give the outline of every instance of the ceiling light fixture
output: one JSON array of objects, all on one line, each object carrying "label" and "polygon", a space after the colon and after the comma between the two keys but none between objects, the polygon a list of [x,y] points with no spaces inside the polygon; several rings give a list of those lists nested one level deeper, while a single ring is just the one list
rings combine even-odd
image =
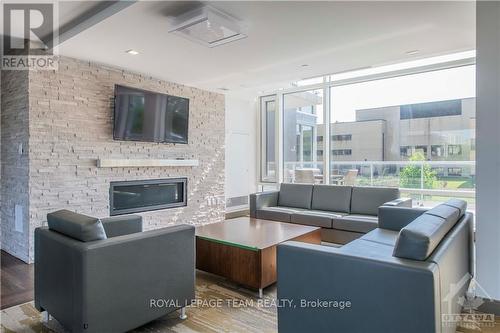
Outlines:
[{"label": "ceiling light fixture", "polygon": [[302,64],[301,67],[307,67],[310,65],[306,64]]},{"label": "ceiling light fixture", "polygon": [[187,12],[179,16],[170,18],[171,25],[168,33],[173,33],[206,46],[209,47],[214,47],[234,41],[247,37],[243,32],[243,27],[242,22],[231,16],[221,11],[209,6],[205,6]]},{"label": "ceiling light fixture", "polygon": [[138,51],[133,49],[130,49],[126,51],[125,52],[132,55],[138,55],[139,53]]},{"label": "ceiling light fixture", "polygon": [[415,55],[419,53],[419,50],[412,50],[405,52],[407,55]]}]

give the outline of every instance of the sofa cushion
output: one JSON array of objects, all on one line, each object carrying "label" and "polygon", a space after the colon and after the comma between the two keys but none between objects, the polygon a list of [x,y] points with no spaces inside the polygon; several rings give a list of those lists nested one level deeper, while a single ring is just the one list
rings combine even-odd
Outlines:
[{"label": "sofa cushion", "polygon": [[278,200],[278,205],[280,206],[310,209],[311,205],[313,185],[311,184],[299,184],[281,183],[280,190]]},{"label": "sofa cushion", "polygon": [[142,232],[143,230],[142,220],[142,216],[138,215],[129,215],[114,216],[110,217],[101,219],[104,229],[108,238],[135,233]]},{"label": "sofa cushion", "polygon": [[399,260],[392,256],[393,247],[385,244],[374,242],[369,241],[359,238],[344,245],[338,249],[338,252],[348,254],[346,255],[356,256],[369,259],[382,260],[392,262]]},{"label": "sofa cushion", "polygon": [[100,219],[80,214],[67,210],[60,210],[55,212],[47,214],[48,225],[49,229],[60,233],[72,238],[85,242],[106,239],[107,237],[103,226]]},{"label": "sofa cushion", "polygon": [[278,221],[287,222],[291,222],[291,215],[298,212],[303,211],[303,209],[288,207],[276,206],[274,207],[264,207],[258,210],[257,211],[257,218]]},{"label": "sofa cushion", "polygon": [[[431,254],[445,236],[453,227],[459,219],[459,215],[450,210],[441,208],[440,205],[420,216],[401,230],[395,246],[393,256],[417,260],[426,260]],[[437,215],[443,215],[443,217]]]},{"label": "sofa cushion", "polygon": [[395,231],[399,232],[401,229],[423,214],[427,211],[427,209],[419,207],[414,208],[389,206],[384,205],[379,207],[378,214],[378,220],[379,228]]},{"label": "sofa cushion", "polygon": [[352,187],[350,186],[321,185],[320,185],[314,185],[313,189],[312,200],[312,209],[329,211],[338,212],[349,213],[350,207]]},{"label": "sofa cushion", "polygon": [[460,210],[457,208],[445,205],[439,205],[425,212],[425,214],[428,214],[440,217],[449,222],[457,221],[459,219],[460,215]]},{"label": "sofa cushion", "polygon": [[444,205],[453,207],[459,209],[460,213],[459,217],[460,216],[461,217],[465,214],[467,207],[467,202],[463,200],[457,199],[450,199],[443,203],[443,205]]},{"label": "sofa cushion", "polygon": [[378,224],[378,220],[376,216],[356,214],[352,214],[333,219],[332,223],[332,227],[335,229],[362,233],[366,233],[377,228]]},{"label": "sofa cushion", "polygon": [[395,231],[378,228],[377,228],[373,230],[364,235],[360,238],[364,240],[378,243],[391,246],[395,246],[399,233]]},{"label": "sofa cushion", "polygon": [[376,216],[378,213],[378,208],[385,203],[393,200],[399,198],[400,193],[398,188],[388,188],[376,187],[353,187],[352,193],[351,204],[351,214],[359,214],[372,215]]},{"label": "sofa cushion", "polygon": [[305,225],[316,226],[326,228],[332,228],[332,218],[338,218],[345,214],[340,213],[336,213],[325,211],[310,210],[312,211],[305,211],[292,214],[291,218],[291,222]]}]

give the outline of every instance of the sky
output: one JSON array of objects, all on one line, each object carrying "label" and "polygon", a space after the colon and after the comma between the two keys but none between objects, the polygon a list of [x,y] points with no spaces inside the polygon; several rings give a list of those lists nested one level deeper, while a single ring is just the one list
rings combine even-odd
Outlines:
[{"label": "sky", "polygon": [[[356,120],[356,110],[428,102],[475,97],[475,65],[459,67],[372,81],[334,87],[330,88],[332,115],[331,113],[331,122],[347,122]],[[475,58],[475,50],[463,52],[405,62],[401,63],[332,75],[332,80],[343,80],[356,77],[400,70],[466,59]],[[323,77],[298,81],[297,85],[301,86],[321,82]],[[323,124],[323,105],[317,105],[317,124]],[[322,90],[317,90],[316,94],[322,97]]]}]

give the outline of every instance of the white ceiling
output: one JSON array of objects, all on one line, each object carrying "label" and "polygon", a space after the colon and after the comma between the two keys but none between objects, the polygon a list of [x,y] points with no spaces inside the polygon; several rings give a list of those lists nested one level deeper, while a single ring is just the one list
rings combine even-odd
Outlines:
[{"label": "white ceiling", "polygon": [[[66,56],[95,61],[144,73],[158,78],[215,91],[222,87],[227,88],[232,92],[255,94],[259,91],[273,89],[286,82],[314,76],[370,66],[386,64],[429,56],[475,49],[475,3],[462,1],[452,2],[333,2],[284,1],[250,2],[233,1],[209,3],[215,7],[244,21],[248,28],[248,38],[214,48],[208,48],[175,35],[168,33],[169,22],[167,16],[174,15],[198,4],[190,2],[148,1],[137,3],[95,25],[60,45],[59,53]],[[130,49],[138,50],[141,54],[134,56],[124,52]],[[418,55],[408,56],[406,51],[419,50]]]}]

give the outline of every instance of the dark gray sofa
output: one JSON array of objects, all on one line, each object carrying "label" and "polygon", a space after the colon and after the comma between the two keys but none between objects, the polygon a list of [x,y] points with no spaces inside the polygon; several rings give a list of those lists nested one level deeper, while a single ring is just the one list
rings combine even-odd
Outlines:
[{"label": "dark gray sofa", "polygon": [[378,224],[378,207],[383,205],[392,206],[411,206],[411,199],[401,199],[399,189],[386,187],[366,187],[326,185],[298,184],[281,183],[279,191],[273,191],[250,194],[250,216],[256,218],[322,227],[322,240],[334,243],[345,244],[376,228]]},{"label": "dark gray sofa", "polygon": [[[472,215],[466,212],[466,202],[459,200],[451,200],[430,210],[382,206],[379,210],[379,228],[340,248],[295,242],[286,242],[278,246],[277,259],[278,281],[278,299],[290,301],[297,306],[278,307],[278,325],[280,333],[307,332],[358,332],[455,333],[456,322],[442,320],[444,314],[461,314],[459,298],[464,296],[473,273],[473,246]],[[300,306],[302,301],[319,300],[350,302],[350,306],[341,309],[333,304],[326,307]]]},{"label": "dark gray sofa", "polygon": [[142,232],[142,220],[140,216],[132,215],[99,219],[64,210],[48,214],[48,226],[35,229],[35,307],[40,311],[45,311],[56,319],[67,329],[72,332],[124,332],[135,328],[182,307],[180,317],[185,317],[184,306],[189,305],[195,294],[195,277],[194,226],[182,225]]}]

